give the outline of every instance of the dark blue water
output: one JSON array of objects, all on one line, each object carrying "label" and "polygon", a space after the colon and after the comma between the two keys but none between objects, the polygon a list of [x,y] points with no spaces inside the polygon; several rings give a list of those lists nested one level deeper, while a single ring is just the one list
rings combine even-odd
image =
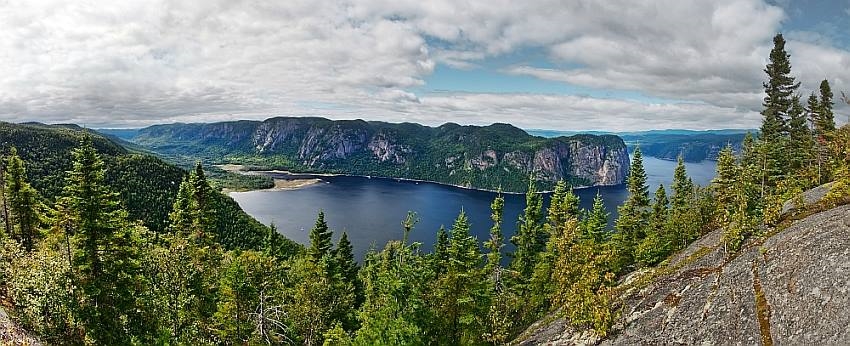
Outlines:
[{"label": "dark blue water", "polygon": [[[427,251],[432,249],[436,232],[442,224],[448,229],[461,210],[465,211],[470,221],[473,234],[481,241],[486,240],[491,225],[489,206],[495,197],[495,193],[465,189],[430,183],[419,183],[387,179],[339,176],[321,178],[324,182],[296,190],[237,192],[229,194],[250,214],[265,224],[274,222],[282,234],[302,244],[309,244],[308,235],[319,210],[324,210],[328,224],[335,232],[335,238],[344,230],[352,242],[359,259],[373,245],[380,249],[388,240],[401,239],[403,235],[401,223],[408,211],[416,211],[420,221],[410,235],[410,241],[420,242]],[[581,207],[590,208],[597,191],[601,194],[613,220],[616,216],[616,209],[627,196],[624,186],[579,189],[574,192],[581,198]],[[669,185],[675,166],[674,162],[645,157],[645,166],[651,193],[661,183]],[[509,194],[505,198],[503,231],[507,240],[515,232],[517,220],[525,204],[525,196]],[[689,174],[697,184],[706,185],[714,175],[715,162],[688,164]]]}]

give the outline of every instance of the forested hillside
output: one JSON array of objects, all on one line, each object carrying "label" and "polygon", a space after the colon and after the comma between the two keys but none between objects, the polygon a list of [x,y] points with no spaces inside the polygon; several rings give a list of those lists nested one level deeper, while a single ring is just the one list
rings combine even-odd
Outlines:
[{"label": "forested hillside", "polygon": [[[556,183],[547,208],[536,180],[526,179],[526,208],[516,221],[503,219],[504,198],[497,195],[491,206],[492,225],[488,239],[475,239],[463,209],[449,229],[439,229],[433,250],[409,241],[410,232],[434,232],[415,228],[419,217],[411,211],[398,227],[399,238],[369,252],[362,263],[355,262],[346,232],[335,238],[319,211],[306,252],[292,247],[271,227],[258,245],[235,250],[218,244],[239,241],[221,233],[222,209],[201,165],[178,182],[164,232],[154,233],[132,219],[108,178],[111,156],[123,157],[120,149],[83,134],[68,157],[67,170],[52,187],[58,192],[52,199],[42,198],[27,167],[45,163],[24,161],[16,150],[5,152],[0,259],[0,299],[14,320],[49,344],[155,344],[452,345],[500,345],[529,336],[521,332],[544,315],[560,322],[557,335],[593,341],[614,340],[634,322],[625,299],[655,283],[664,284],[671,274],[711,253],[718,263],[732,263],[745,274],[749,263],[751,278],[744,287],[752,292],[759,324],[772,315],[762,287],[762,270],[752,249],[807,215],[850,202],[850,124],[836,129],[830,85],[825,80],[804,108],[801,103],[783,37],[777,34],[766,70],[764,117],[759,139],[747,135],[737,156],[729,145],[719,154],[716,178],[709,187],[696,186],[689,178],[681,155],[670,188],[662,186],[650,197],[641,149],[634,150],[627,181],[628,197],[621,207],[613,230],[608,229],[608,215],[599,196],[590,210],[580,210],[579,200],[565,180]],[[803,208],[807,198],[801,192],[826,182],[833,182],[815,209]],[[709,232],[717,238],[715,249],[680,252]],[[649,333],[623,335],[623,344],[643,340],[672,343],[677,340],[644,338],[644,334],[667,331],[653,323]],[[685,332],[705,327],[705,305],[700,305],[700,319],[684,320]],[[517,221],[517,234],[506,240],[501,229],[505,223]],[[690,301],[666,294],[663,299],[645,308]],[[501,250],[508,241],[515,246],[504,266]],[[820,216],[833,225],[845,208]],[[843,329],[823,329],[823,341],[847,331]],[[690,278],[711,273],[699,267],[685,274]],[[13,129],[36,131],[44,128],[12,125]],[[770,333],[761,332],[763,343],[770,344]],[[55,136],[68,136],[66,132],[47,129]],[[794,232],[812,234],[799,224]],[[731,330],[724,325],[714,325],[714,330]],[[238,220],[229,220],[234,227],[243,226]],[[747,255],[753,262],[734,260]]]},{"label": "forested hillside", "polygon": [[[102,156],[105,167],[105,182],[111,189],[119,194],[121,204],[127,210],[129,219],[141,221],[150,231],[164,233],[168,225],[168,216],[171,211],[180,183],[187,174],[184,170],[169,164],[154,156],[130,152],[112,140],[73,125],[14,124],[0,123],[0,152],[5,158],[13,147],[27,167],[27,179],[39,194],[47,206],[53,205],[62,194],[67,174],[73,167],[71,153],[85,136],[90,138],[94,147]],[[211,195],[218,206],[214,233],[219,234],[219,241],[229,248],[259,248],[266,231],[266,227],[244,213],[235,201],[221,194]]]},{"label": "forested hillside", "polygon": [[336,173],[419,179],[470,187],[509,191],[524,191],[526,178],[531,175],[546,189],[551,189],[559,179],[577,186],[622,184],[627,173],[628,155],[621,139],[615,136],[578,135],[548,139],[529,135],[519,128],[506,124],[495,124],[488,126],[464,126],[448,123],[438,127],[430,127],[409,123],[398,124],[357,120],[349,121],[334,121],[322,118],[295,118],[279,117],[261,121],[239,121],[203,124],[180,124],[158,125],[140,130],[131,140],[160,154],[171,156],[186,156],[216,163],[234,163],[304,172]]}]

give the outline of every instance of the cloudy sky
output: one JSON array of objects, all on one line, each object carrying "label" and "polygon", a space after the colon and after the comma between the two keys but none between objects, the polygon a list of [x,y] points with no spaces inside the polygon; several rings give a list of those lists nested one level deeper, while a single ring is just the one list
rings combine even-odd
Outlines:
[{"label": "cloudy sky", "polygon": [[[568,130],[637,130],[661,128],[753,128],[759,126],[764,64],[776,32],[786,35],[794,73],[803,84],[801,92],[808,94],[822,79],[829,79],[836,91],[850,90],[850,0],[717,1],[547,0],[322,0],[76,1],[0,0],[0,121],[70,122],[92,127],[138,127],[158,123],[258,119],[281,115],[317,115],[331,118],[421,122],[432,126],[449,121],[465,124],[511,123],[521,127]],[[838,118],[846,120],[850,107],[839,107]]]}]

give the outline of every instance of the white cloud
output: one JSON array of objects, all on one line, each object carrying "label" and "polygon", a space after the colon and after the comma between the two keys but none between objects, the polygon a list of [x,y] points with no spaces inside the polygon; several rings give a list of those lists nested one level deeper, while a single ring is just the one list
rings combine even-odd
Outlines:
[{"label": "white cloud", "polygon": [[[756,127],[763,68],[772,36],[781,29],[784,11],[757,0],[689,1],[572,1],[340,0],[293,0],[97,1],[85,2],[8,0],[0,14],[0,121],[73,122],[93,126],[138,126],[171,121],[206,121],[286,115],[325,115],[335,118],[361,117],[375,120],[474,123],[509,122],[526,127],[574,129],[624,129],[674,127]],[[637,90],[644,95],[688,101],[669,104],[564,96],[521,94],[416,94],[437,63],[464,69],[481,68],[486,59],[520,52],[529,48],[547,51],[553,66],[516,65],[503,72],[603,89]],[[800,32],[789,43],[795,71],[808,86],[828,76],[839,91],[849,86],[848,52]]]}]

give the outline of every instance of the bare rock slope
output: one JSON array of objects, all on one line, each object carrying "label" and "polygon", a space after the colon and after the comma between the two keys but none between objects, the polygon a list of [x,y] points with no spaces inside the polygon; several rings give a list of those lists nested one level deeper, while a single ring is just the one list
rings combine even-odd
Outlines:
[{"label": "bare rock slope", "polygon": [[544,324],[530,332],[521,344],[548,344],[659,345],[663,344],[738,345],[776,344],[781,345],[846,345],[850,344],[850,220],[850,204],[814,214],[794,222],[787,228],[765,239],[753,239],[736,256],[727,256],[722,244],[720,230],[706,235],[673,258],[667,268],[669,272],[645,287],[625,292],[621,321],[614,328],[609,339],[599,341],[590,336],[582,337],[561,320]]}]

